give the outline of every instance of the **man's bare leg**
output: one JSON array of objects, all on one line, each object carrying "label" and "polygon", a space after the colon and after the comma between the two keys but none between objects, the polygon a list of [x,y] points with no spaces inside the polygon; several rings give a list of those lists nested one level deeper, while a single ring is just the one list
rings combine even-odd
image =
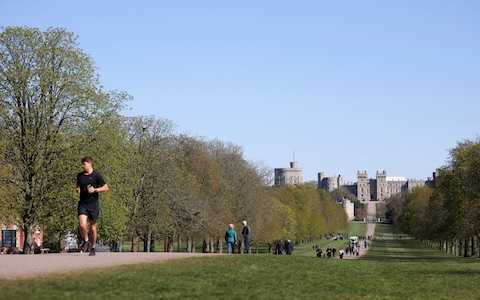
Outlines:
[{"label": "man's bare leg", "polygon": [[84,246],[84,245],[89,243],[87,243],[88,239],[87,222],[87,216],[85,215],[80,215],[78,216],[80,235],[81,233],[82,241],[81,249],[84,253],[85,252],[87,251],[87,246]]}]

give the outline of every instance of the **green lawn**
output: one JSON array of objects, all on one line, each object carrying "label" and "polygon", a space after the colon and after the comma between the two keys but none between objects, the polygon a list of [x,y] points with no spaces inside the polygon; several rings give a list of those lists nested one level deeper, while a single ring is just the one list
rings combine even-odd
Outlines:
[{"label": "green lawn", "polygon": [[[269,299],[469,299],[479,299],[476,284],[480,279],[480,263],[478,259],[460,258],[445,254],[437,250],[427,248],[417,241],[404,237],[398,240],[399,233],[390,225],[377,225],[376,234],[382,237],[373,243],[368,253],[360,259],[356,260],[317,258],[311,246],[320,243],[321,248],[330,245],[340,248],[345,241],[328,241],[323,239],[312,244],[297,246],[292,256],[277,256],[269,254],[233,255],[199,258],[190,258],[163,262],[75,272],[32,279],[13,280],[0,282],[1,299]],[[347,229],[351,236],[356,230],[365,230],[360,222]]]}]

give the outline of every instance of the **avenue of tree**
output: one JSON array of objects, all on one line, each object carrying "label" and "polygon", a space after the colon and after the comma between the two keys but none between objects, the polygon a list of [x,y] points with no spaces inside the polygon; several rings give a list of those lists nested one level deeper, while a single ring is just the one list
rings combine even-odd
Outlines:
[{"label": "avenue of tree", "polygon": [[339,231],[347,226],[347,218],[345,212],[326,191],[320,191],[310,184],[277,188],[269,186],[271,170],[260,164],[244,160],[241,147],[231,143],[175,134],[175,124],[167,120],[150,116],[126,117],[119,114],[133,97],[123,92],[103,91],[93,60],[79,46],[75,35],[62,29],[50,28],[43,32],[36,28],[8,27],[0,29],[0,219],[3,224],[17,224],[25,234],[24,253],[34,253],[33,231],[40,226],[44,232],[44,247],[59,249],[67,232],[77,233],[77,208],[78,196],[75,191],[76,174],[81,171],[80,158],[87,155],[94,157],[94,168],[102,173],[111,189],[100,196],[101,216],[99,224],[99,239],[110,243],[114,251],[121,251],[123,241],[132,242],[132,251],[137,251],[139,243],[143,243],[145,251],[154,251],[156,242],[163,241],[164,251],[194,251],[195,244],[203,243],[205,252],[220,251],[228,223],[234,223],[240,233],[242,220],[247,219],[253,230],[253,245],[270,244],[281,238],[301,242]]},{"label": "avenue of tree", "polygon": [[435,182],[436,188],[421,187],[415,188],[411,191],[391,197],[387,202],[386,209],[388,215],[401,230],[426,243],[443,251],[466,257],[480,257],[480,180],[480,138],[476,140],[465,140],[457,143],[456,147],[450,150],[450,158],[447,165],[437,170]]}]

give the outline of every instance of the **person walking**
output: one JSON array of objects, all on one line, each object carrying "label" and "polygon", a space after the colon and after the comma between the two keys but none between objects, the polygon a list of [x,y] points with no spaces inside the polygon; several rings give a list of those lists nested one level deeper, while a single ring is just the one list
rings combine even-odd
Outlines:
[{"label": "person walking", "polygon": [[251,229],[246,220],[243,220],[242,223],[243,226],[242,233],[244,241],[245,250],[247,254],[251,253],[250,247],[251,235]]},{"label": "person walking", "polygon": [[238,240],[236,231],[234,229],[234,225],[231,223],[225,234],[225,240],[227,244],[227,248],[228,254],[230,254],[234,253],[235,244]]},{"label": "person walking", "polygon": [[287,256],[288,255],[292,255],[293,251],[293,243],[289,240],[287,240],[287,242],[285,246]]},{"label": "person walking", "polygon": [[[90,245],[90,256],[94,256],[97,234],[97,224],[99,217],[99,193],[108,191],[109,188],[101,174],[93,169],[93,159],[88,156],[81,159],[81,166],[83,171],[77,174],[76,192],[80,194],[78,205],[78,217],[80,234],[83,240],[81,247],[81,252],[87,252]],[[90,241],[89,238],[87,227],[87,218],[90,224]]]},{"label": "person walking", "polygon": [[283,255],[284,253],[285,245],[283,240],[282,239],[278,241],[276,247],[276,254],[279,255]]}]

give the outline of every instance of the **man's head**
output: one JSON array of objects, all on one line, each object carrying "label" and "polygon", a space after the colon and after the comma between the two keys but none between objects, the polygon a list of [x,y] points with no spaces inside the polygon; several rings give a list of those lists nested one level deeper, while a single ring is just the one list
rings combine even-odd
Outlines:
[{"label": "man's head", "polygon": [[242,221],[243,226],[247,226],[247,221],[245,220]]},{"label": "man's head", "polygon": [[91,172],[89,171],[93,170],[93,159],[89,156],[85,156],[87,157],[83,157],[81,161],[82,163],[82,169],[86,172]]}]

